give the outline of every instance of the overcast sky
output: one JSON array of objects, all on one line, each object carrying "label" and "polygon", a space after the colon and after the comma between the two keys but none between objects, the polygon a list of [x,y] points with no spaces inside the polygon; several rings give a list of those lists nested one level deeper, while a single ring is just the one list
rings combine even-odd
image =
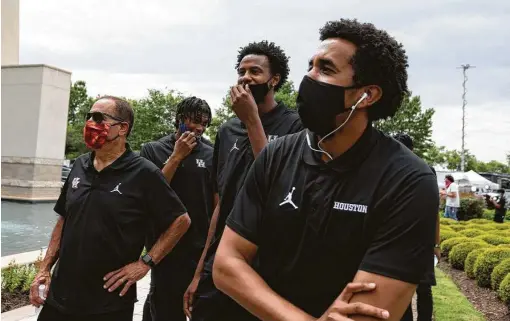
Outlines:
[{"label": "overcast sky", "polygon": [[505,153],[510,152],[510,0],[480,1],[475,0],[455,1],[440,0],[418,1],[367,1],[341,0],[319,1],[289,0],[269,1],[199,0],[103,1],[22,0],[20,10],[20,64],[45,63],[72,71],[72,80],[86,80],[90,95],[109,94],[137,98],[145,95],[148,88],[173,89],[205,98],[214,109],[219,105],[229,86],[237,80],[234,66],[238,48],[250,42],[267,39],[280,45],[290,57],[291,77],[297,87],[306,70],[308,60],[318,44],[318,31],[326,21],[342,18],[354,18],[372,23],[386,30],[404,44],[409,57],[409,84],[414,94],[421,96],[424,108],[435,108],[433,138],[437,143],[451,149],[460,149],[461,139],[462,72],[456,67],[468,63],[477,67],[468,71],[467,146],[479,159],[505,161]]}]

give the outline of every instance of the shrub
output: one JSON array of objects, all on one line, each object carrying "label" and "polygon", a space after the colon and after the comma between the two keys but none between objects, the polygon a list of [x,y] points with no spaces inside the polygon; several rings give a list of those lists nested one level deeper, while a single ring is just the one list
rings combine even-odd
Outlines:
[{"label": "shrub", "polygon": [[501,283],[505,277],[506,275],[510,273],[510,258],[507,258],[500,262],[494,269],[491,275],[491,287],[492,289],[497,291],[498,290]]},{"label": "shrub", "polygon": [[458,221],[453,220],[453,219],[441,217],[440,220],[440,224],[443,225],[453,225],[458,224]]},{"label": "shrub", "polygon": [[465,270],[467,276],[472,279],[475,278],[474,266],[477,259],[481,254],[487,251],[493,247],[490,246],[486,248],[475,249],[468,254],[464,263],[464,272]]},{"label": "shrub", "polygon": [[498,294],[501,300],[507,304],[508,305],[510,305],[510,274],[507,274],[501,283],[499,287]]},{"label": "shrub", "polygon": [[454,237],[458,237],[462,236],[458,233],[454,231],[448,231],[444,230],[446,231],[440,231],[440,243],[444,242],[444,241]]},{"label": "shrub", "polygon": [[460,203],[460,207],[457,214],[458,219],[462,221],[466,221],[474,219],[480,219],[483,217],[485,206],[485,201],[482,199],[470,197],[466,198],[462,198]]},{"label": "shrub", "polygon": [[490,234],[483,234],[474,238],[476,239],[480,239],[485,241],[490,244],[495,245],[506,244],[510,244],[510,238],[496,235]]},{"label": "shrub", "polygon": [[487,231],[487,232],[496,230],[494,229],[494,225],[492,224],[485,224],[483,225],[476,225],[476,229],[483,231]]},{"label": "shrub", "polygon": [[490,234],[506,237],[510,237],[510,230],[494,230],[490,232]]},{"label": "shrub", "polygon": [[464,230],[468,228],[467,225],[458,224],[456,225],[450,225],[450,228],[453,230],[458,232],[459,231]]},{"label": "shrub", "polygon": [[471,237],[471,238],[484,234],[484,232],[474,228],[470,228],[465,230],[459,231],[459,232],[462,236]]},{"label": "shrub", "polygon": [[510,225],[508,224],[495,223],[491,223],[492,226],[494,230],[505,231],[510,231]]},{"label": "shrub", "polygon": [[22,265],[17,265],[13,260],[6,268],[2,269],[1,273],[2,277],[2,282],[1,287],[2,291],[11,292],[20,292],[28,294],[29,292],[30,286],[37,272],[37,268],[34,264]]},{"label": "shrub", "polygon": [[469,223],[469,221],[459,221],[459,225],[468,225]]},{"label": "shrub", "polygon": [[468,222],[470,224],[478,224],[482,225],[491,223],[492,222],[486,219],[482,218],[480,219],[473,219]]},{"label": "shrub", "polygon": [[510,249],[506,248],[493,248],[495,249],[490,249],[480,255],[476,260],[474,267],[474,271],[477,283],[480,287],[489,287],[491,284],[491,275],[495,267],[502,261],[507,258],[510,258]]},{"label": "shrub", "polygon": [[474,250],[479,249],[486,248],[490,246],[488,243],[481,241],[469,241],[469,242],[458,244],[454,246],[451,250],[449,254],[449,261],[454,269],[464,270],[464,263],[469,253],[470,253]]},{"label": "shrub", "polygon": [[441,248],[442,256],[448,257],[450,251],[454,246],[463,242],[466,242],[472,239],[465,237],[453,237],[441,243]]},{"label": "shrub", "polygon": [[510,244],[500,244],[498,245],[497,246],[497,247],[510,248]]}]

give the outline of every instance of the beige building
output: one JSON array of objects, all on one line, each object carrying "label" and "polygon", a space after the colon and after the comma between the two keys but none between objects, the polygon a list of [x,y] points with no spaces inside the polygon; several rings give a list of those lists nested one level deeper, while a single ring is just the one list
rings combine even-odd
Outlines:
[{"label": "beige building", "polygon": [[1,123],[2,141],[1,153],[2,157],[2,199],[26,201],[53,201],[57,199],[60,191],[61,183],[61,174],[65,147],[68,109],[71,79],[71,72],[42,64],[24,65],[19,65],[19,0],[1,0],[2,10],[2,64],[1,71],[2,119]]}]

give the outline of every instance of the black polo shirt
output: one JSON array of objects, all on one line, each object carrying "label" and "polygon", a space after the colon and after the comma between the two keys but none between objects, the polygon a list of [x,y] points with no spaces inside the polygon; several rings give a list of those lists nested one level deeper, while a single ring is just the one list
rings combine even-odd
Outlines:
[{"label": "black polo shirt", "polygon": [[[198,253],[198,259],[206,241],[210,219],[212,215],[214,203],[214,197],[212,179],[212,168],[213,148],[201,141],[200,141],[190,154],[181,162],[172,179],[170,185],[187,209],[191,220],[191,225],[186,233],[169,255],[168,257],[188,253]],[[144,144],[141,149],[140,156],[144,157],[154,163],[158,168],[163,169],[170,155],[173,153],[176,140],[175,134],[172,134],[157,141]],[[161,266],[165,262],[160,262]]]},{"label": "black polo shirt", "polygon": [[[236,197],[240,189],[243,184],[247,173],[254,160],[252,148],[245,125],[237,117],[230,120],[221,126],[217,134],[214,148],[213,169],[213,179],[215,190],[219,193],[220,201],[220,212],[216,228],[215,241],[211,247],[209,253],[214,254],[224,229],[226,220],[233,206]],[[294,111],[287,108],[281,101],[273,110],[261,116],[261,121],[269,143],[279,137],[298,132],[303,129],[299,115]]]},{"label": "black polo shirt", "polygon": [[[215,190],[219,193],[220,201],[220,211],[217,223],[215,237],[209,249],[197,292],[198,297],[195,301],[194,308],[194,319],[201,320],[215,320],[219,317],[217,313],[224,313],[237,316],[249,314],[215,287],[212,278],[212,269],[215,253],[226,224],[226,220],[232,208],[237,195],[243,184],[248,171],[254,160],[254,156],[245,125],[238,118],[234,118],[222,125],[217,134],[214,147],[213,168],[213,179]],[[287,108],[281,101],[273,110],[261,116],[261,121],[269,142],[286,135],[298,132],[303,128],[298,113]]]},{"label": "black polo shirt", "polygon": [[89,153],[81,156],[76,160],[55,207],[55,211],[65,218],[60,245],[59,258],[53,274],[48,303],[65,313],[76,314],[95,314],[115,311],[132,306],[136,299],[136,285],[132,286],[124,297],[119,296],[122,287],[111,293],[103,288],[105,275],[139,259],[148,233],[153,225],[160,226],[161,232],[167,229],[176,218],[186,212],[184,207],[157,167],[149,161],[134,154],[128,147],[127,151],[109,166],[98,173],[93,165],[94,153]]},{"label": "black polo shirt", "polygon": [[319,153],[313,152],[307,144],[306,135],[310,135],[312,146],[316,146],[316,138],[306,130],[280,139],[269,145],[256,160],[237,199],[227,223],[229,227],[245,238],[258,246],[257,261],[257,270],[272,289],[294,304],[315,317],[320,317],[359,270],[381,275],[411,283],[418,284],[432,258],[438,206],[439,202],[437,181],[429,166],[409,150],[394,140],[369,126],[358,142],[344,154],[327,164],[321,161]]}]

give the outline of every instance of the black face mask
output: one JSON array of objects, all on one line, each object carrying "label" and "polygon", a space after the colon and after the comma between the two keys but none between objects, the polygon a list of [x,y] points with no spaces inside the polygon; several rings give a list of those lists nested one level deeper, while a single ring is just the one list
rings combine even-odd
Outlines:
[{"label": "black face mask", "polygon": [[250,90],[255,101],[258,104],[262,103],[267,95],[270,89],[269,80],[268,82],[260,84],[249,85]]},{"label": "black face mask", "polygon": [[345,89],[359,88],[356,86],[344,87],[317,81],[308,76],[304,76],[299,88],[297,100],[297,107],[303,126],[318,135],[323,137],[330,133],[336,129],[335,116],[352,110],[345,108]]}]

